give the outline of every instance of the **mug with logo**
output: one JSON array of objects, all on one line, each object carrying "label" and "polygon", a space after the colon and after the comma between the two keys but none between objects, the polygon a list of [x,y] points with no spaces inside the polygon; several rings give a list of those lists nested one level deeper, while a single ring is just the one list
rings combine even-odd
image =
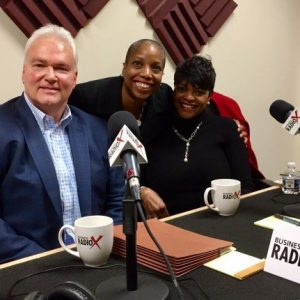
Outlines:
[{"label": "mug with logo", "polygon": [[[67,225],[62,226],[59,231],[58,235],[58,239],[61,246],[69,253],[77,257],[81,258],[85,265],[94,267],[99,266],[105,264],[109,257],[111,253],[113,244],[113,219],[109,217],[100,215],[95,215],[91,216],[87,216],[79,218],[75,221],[75,226]],[[75,235],[75,242],[78,251],[70,250],[65,244],[63,238],[63,234],[66,229],[71,230]]]},{"label": "mug with logo", "polygon": [[[228,216],[233,215],[236,211],[240,203],[241,185],[240,181],[233,179],[216,179],[211,182],[211,187],[206,188],[204,195],[204,200],[207,207],[223,216]],[[212,204],[209,203],[209,194],[211,194]]]}]

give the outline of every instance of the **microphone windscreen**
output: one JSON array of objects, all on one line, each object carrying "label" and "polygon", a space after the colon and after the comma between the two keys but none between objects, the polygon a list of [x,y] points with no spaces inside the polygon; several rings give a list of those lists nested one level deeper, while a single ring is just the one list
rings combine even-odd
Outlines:
[{"label": "microphone windscreen", "polygon": [[120,131],[123,126],[126,125],[133,134],[139,139],[140,132],[136,118],[130,112],[126,111],[118,111],[111,115],[109,119],[107,124],[108,128],[108,134],[111,140],[113,141],[116,137]]},{"label": "microphone windscreen", "polygon": [[294,107],[290,104],[287,102],[283,100],[275,100],[271,105],[269,111],[270,113],[278,122],[283,123],[286,121],[290,114],[294,109]]}]

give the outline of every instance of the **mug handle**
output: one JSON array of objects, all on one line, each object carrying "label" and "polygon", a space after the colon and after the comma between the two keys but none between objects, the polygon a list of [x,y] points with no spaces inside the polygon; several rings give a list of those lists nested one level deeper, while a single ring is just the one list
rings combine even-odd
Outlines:
[{"label": "mug handle", "polygon": [[70,254],[75,256],[79,258],[80,258],[79,252],[77,251],[72,250],[68,248],[65,244],[62,236],[65,229],[67,229],[67,228],[74,232],[75,232],[75,230],[73,226],[66,224],[61,227],[58,234],[58,239],[60,244],[64,249],[64,250]]},{"label": "mug handle", "polygon": [[210,187],[206,188],[206,189],[204,193],[204,201],[207,207],[212,210],[218,212],[219,212],[219,209],[215,207],[214,206],[214,205],[209,203],[208,198],[208,196],[210,192],[215,190],[214,188]]}]

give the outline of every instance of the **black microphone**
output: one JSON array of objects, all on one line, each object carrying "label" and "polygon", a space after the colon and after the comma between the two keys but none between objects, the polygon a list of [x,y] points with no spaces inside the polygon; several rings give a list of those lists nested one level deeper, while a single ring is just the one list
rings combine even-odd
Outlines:
[{"label": "black microphone", "polygon": [[298,109],[293,106],[287,102],[279,99],[279,100],[274,101],[271,105],[269,110],[271,115],[279,122],[284,124],[281,126],[289,133],[292,135],[298,134],[299,132],[300,124],[299,120],[300,116],[298,116]]},{"label": "black microphone", "polygon": [[111,139],[114,140],[108,151],[109,161],[111,166],[117,166],[122,165],[124,170],[124,176],[128,183],[132,196],[136,200],[140,200],[140,170],[139,163],[147,163],[147,156],[144,147],[138,139],[140,134],[137,122],[134,116],[130,113],[126,111],[118,111],[111,116],[108,121],[108,133]]},{"label": "black microphone", "polygon": [[[139,128],[135,117],[130,113],[126,111],[118,111],[111,116],[108,121],[108,133],[113,142],[108,151],[109,160],[110,166],[123,166],[124,171],[124,175],[127,181],[127,185],[125,195],[123,202],[123,232],[126,237],[126,277],[122,275],[108,279],[100,283],[96,290],[96,298],[125,300],[134,299],[142,299],[146,300],[159,299],[167,299],[169,292],[168,286],[160,280],[148,275],[139,276],[140,288],[138,290],[137,269],[137,249],[136,244],[137,216],[136,205],[139,209],[139,213],[143,216],[140,200],[140,172],[139,163],[146,163],[147,159],[144,147],[138,139],[139,135]],[[121,283],[126,280],[127,284],[127,289],[126,291]]]}]

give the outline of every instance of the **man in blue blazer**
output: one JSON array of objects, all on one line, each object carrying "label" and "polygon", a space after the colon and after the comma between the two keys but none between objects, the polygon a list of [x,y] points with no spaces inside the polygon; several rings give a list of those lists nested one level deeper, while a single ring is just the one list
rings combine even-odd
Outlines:
[{"label": "man in blue blazer", "polygon": [[54,25],[47,25],[34,32],[26,45],[22,79],[24,86],[24,94],[7,102],[0,106],[0,245],[0,263],[45,251],[59,246],[57,236],[58,230],[63,224],[73,223],[77,217],[94,214],[102,214],[111,216],[116,224],[121,222],[122,200],[124,189],[124,181],[121,170],[117,168],[110,169],[107,156],[108,143],[105,122],[78,109],[67,105],[68,98],[76,83],[77,71],[76,49],[71,34],[62,28]]}]

